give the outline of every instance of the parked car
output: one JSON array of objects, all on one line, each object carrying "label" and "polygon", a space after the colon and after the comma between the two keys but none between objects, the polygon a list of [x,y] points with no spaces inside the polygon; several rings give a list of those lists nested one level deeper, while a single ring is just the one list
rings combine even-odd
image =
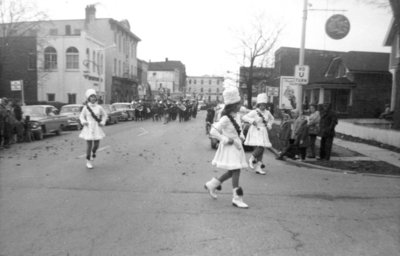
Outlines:
[{"label": "parked car", "polygon": [[134,120],[135,115],[135,111],[133,108],[131,103],[123,103],[117,102],[119,103],[116,103],[110,104],[115,107],[116,110],[121,111],[121,115],[120,120],[123,121]]},{"label": "parked car", "polygon": [[61,115],[65,115],[69,117],[68,122],[67,128],[74,128],[77,130],[78,130],[82,129],[82,125],[80,122],[79,116],[82,110],[83,106],[82,104],[69,104],[61,107],[60,114]]},{"label": "parked car", "polygon": [[121,118],[122,114],[121,111],[117,110],[115,106],[108,104],[105,104],[101,105],[107,114],[108,118],[106,122],[106,125],[111,124],[117,124]]},{"label": "parked car", "polygon": [[37,141],[43,139],[43,134],[49,134],[54,133],[58,136],[64,128],[67,127],[69,117],[65,115],[59,115],[58,109],[53,106],[49,105],[29,105],[27,106],[22,106],[22,109],[24,117],[29,116],[29,124],[34,137]]}]

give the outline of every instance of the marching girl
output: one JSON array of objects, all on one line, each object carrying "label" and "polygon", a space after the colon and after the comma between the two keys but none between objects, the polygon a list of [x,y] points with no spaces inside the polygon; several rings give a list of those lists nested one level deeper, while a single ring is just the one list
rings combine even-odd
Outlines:
[{"label": "marching girl", "polygon": [[214,158],[211,163],[218,168],[227,170],[224,174],[218,178],[213,178],[209,181],[204,186],[208,191],[211,197],[215,199],[217,198],[216,191],[221,189],[220,185],[225,181],[232,178],[233,195],[232,204],[239,208],[248,208],[248,205],[243,202],[243,190],[239,185],[240,169],[248,167],[242,143],[243,138],[244,139],[240,126],[241,121],[238,113],[240,109],[240,98],[238,88],[230,86],[225,88],[223,95],[225,107],[224,108],[220,120],[212,125],[210,132],[210,136],[217,138],[220,142]]},{"label": "marching girl", "polygon": [[264,150],[265,147],[270,148],[272,147],[268,134],[268,130],[272,129],[272,125],[274,118],[271,113],[267,109],[267,105],[268,99],[266,93],[262,93],[257,96],[257,108],[249,112],[249,113],[242,117],[242,120],[251,124],[244,143],[246,145],[255,147],[253,152],[249,160],[249,165],[251,169],[255,170],[256,173],[264,175],[267,173],[262,170],[265,166],[262,161]]},{"label": "marching girl", "polygon": [[100,140],[104,138],[105,134],[101,128],[101,126],[105,126],[107,118],[107,114],[101,106],[97,104],[97,98],[95,90],[89,88],[86,92],[87,104],[83,108],[80,114],[80,121],[83,126],[83,128],[79,136],[79,137],[87,141],[86,160],[86,167],[92,170],[93,166],[92,162],[96,156],[96,152],[99,146]]}]

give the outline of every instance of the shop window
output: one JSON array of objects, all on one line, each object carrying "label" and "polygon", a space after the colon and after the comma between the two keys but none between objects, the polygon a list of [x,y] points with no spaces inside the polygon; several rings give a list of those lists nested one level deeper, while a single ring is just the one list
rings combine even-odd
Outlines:
[{"label": "shop window", "polygon": [[76,104],[76,94],[72,94],[68,93],[68,104]]},{"label": "shop window", "polygon": [[55,101],[55,94],[53,93],[48,93],[47,96],[47,101]]}]

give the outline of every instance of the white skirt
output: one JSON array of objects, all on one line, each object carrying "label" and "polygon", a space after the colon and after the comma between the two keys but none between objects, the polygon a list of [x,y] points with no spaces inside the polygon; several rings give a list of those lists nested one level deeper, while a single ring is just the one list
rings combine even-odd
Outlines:
[{"label": "white skirt", "polygon": [[212,165],[217,166],[215,167],[223,169],[232,170],[245,168],[249,167],[248,166],[246,159],[245,153],[242,146],[240,150],[235,145],[231,145],[220,143],[216,153],[213,160],[212,161]]},{"label": "white skirt", "polygon": [[257,128],[256,126],[252,125],[250,127],[247,135],[244,144],[250,146],[258,146],[270,148],[272,147],[272,145],[269,139],[267,128],[263,127]]},{"label": "white skirt", "polygon": [[96,123],[92,122],[90,122],[87,126],[85,125],[82,130],[79,136],[81,138],[87,140],[100,140],[104,138],[105,136],[105,134],[97,122]]}]

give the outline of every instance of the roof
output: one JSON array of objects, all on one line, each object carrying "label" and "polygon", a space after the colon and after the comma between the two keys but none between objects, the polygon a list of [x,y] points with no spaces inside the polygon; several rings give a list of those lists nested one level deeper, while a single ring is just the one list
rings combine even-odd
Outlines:
[{"label": "roof", "polygon": [[342,55],[342,60],[344,61],[344,65],[351,71],[372,72],[387,72],[388,70],[390,54],[389,53],[367,52],[350,51]]},{"label": "roof", "polygon": [[168,61],[158,62],[151,62],[150,61],[148,70],[151,71],[172,71],[176,69],[183,70],[185,70],[186,69],[184,64],[180,61],[174,61],[166,60]]}]

